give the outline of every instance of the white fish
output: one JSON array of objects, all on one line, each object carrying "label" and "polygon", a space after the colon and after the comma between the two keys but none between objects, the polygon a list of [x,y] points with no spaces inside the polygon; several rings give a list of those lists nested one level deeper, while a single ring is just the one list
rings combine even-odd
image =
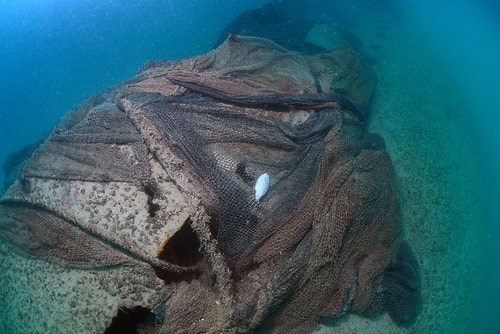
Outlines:
[{"label": "white fish", "polygon": [[270,177],[267,173],[263,173],[265,174],[260,175],[257,180],[254,187],[255,191],[255,197],[258,202],[267,192],[269,188],[270,181]]}]

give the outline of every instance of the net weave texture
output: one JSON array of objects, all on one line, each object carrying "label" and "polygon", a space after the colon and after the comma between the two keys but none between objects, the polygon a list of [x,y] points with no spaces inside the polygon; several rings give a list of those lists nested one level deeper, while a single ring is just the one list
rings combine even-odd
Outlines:
[{"label": "net weave texture", "polygon": [[[348,311],[374,316],[397,301],[397,293],[406,294],[401,285],[417,279],[398,280],[398,268],[409,270],[417,265],[415,260],[402,267],[401,251],[401,224],[394,170],[381,138],[368,132],[364,120],[367,112],[357,107],[369,105],[370,91],[363,84],[365,76],[353,52],[345,45],[334,51],[316,56],[301,56],[265,39],[232,35],[221,46],[205,55],[175,62],[151,64],[132,79],[87,102],[69,114],[29,159],[18,178],[0,202],[0,235],[25,253],[79,268],[98,268],[144,262],[154,267],[160,277],[177,277],[167,281],[165,297],[155,309],[159,317],[158,332],[213,333],[254,331],[307,333],[322,319],[336,319]],[[196,240],[192,254],[181,256],[168,248],[169,242],[186,231],[185,225]],[[254,187],[257,180],[264,172],[270,176],[269,188],[261,200],[256,200]],[[384,303],[384,286],[395,292]],[[384,278],[384,273],[388,266],[393,271]],[[333,75],[342,72],[343,82]]]}]

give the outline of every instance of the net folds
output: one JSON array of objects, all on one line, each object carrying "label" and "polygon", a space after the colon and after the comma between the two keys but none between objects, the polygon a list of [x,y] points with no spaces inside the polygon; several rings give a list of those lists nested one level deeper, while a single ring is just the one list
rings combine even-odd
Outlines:
[{"label": "net folds", "polygon": [[[319,55],[302,56],[263,38],[230,35],[219,47],[204,55],[178,61],[151,63],[132,79],[92,99],[70,112],[25,162],[17,178],[0,201],[0,236],[25,255],[51,260],[65,266],[89,269],[148,264],[163,281],[165,293],[155,307],[157,333],[236,333],[240,332],[307,333],[323,320],[334,321],[349,311],[372,317],[386,310],[399,326],[412,326],[421,303],[418,264],[407,242],[403,241],[397,184],[392,163],[381,137],[366,130],[367,108],[372,91],[362,90],[366,70],[361,71],[354,52],[346,45]],[[263,180],[256,198],[256,181]]]}]

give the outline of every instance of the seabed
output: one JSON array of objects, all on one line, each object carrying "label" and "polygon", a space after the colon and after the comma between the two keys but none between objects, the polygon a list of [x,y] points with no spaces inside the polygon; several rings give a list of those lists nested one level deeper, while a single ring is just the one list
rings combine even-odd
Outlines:
[{"label": "seabed", "polygon": [[[396,327],[386,314],[370,320],[350,313],[334,324],[320,326],[315,334],[390,333],[465,333],[472,320],[476,308],[481,269],[482,219],[477,162],[472,137],[462,119],[466,105],[460,91],[431,52],[421,47],[418,40],[402,27],[381,19],[356,28],[377,73],[378,81],[369,127],[371,131],[382,135],[396,168],[399,180],[405,237],[409,241],[421,267],[423,307],[416,323],[409,329]],[[112,269],[108,271],[94,271],[72,270],[45,261],[24,257],[12,251],[9,246],[0,242],[0,333],[103,333],[116,311],[116,306],[122,302],[130,292],[125,270],[119,273]],[[105,282],[111,277],[123,280],[123,286],[116,291],[108,291]]]}]

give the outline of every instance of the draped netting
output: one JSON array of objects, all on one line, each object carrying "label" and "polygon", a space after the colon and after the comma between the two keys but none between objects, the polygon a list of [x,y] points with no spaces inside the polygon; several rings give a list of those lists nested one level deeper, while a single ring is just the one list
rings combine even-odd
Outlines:
[{"label": "draped netting", "polygon": [[[349,311],[375,316],[386,308],[400,325],[411,323],[420,302],[418,268],[409,247],[401,241],[401,221],[394,170],[381,138],[368,132],[365,122],[371,91],[356,56],[347,45],[316,56],[302,56],[265,39],[232,35],[221,46],[205,55],[179,61],[150,63],[134,78],[70,112],[26,162],[18,178],[0,202],[0,235],[24,253],[80,268],[103,268],[141,262],[150,264],[166,282],[166,296],[158,309],[158,332],[232,332],[254,330],[308,332],[322,319],[335,319]],[[263,173],[269,174],[270,185],[263,197],[256,200],[254,186]]]}]

